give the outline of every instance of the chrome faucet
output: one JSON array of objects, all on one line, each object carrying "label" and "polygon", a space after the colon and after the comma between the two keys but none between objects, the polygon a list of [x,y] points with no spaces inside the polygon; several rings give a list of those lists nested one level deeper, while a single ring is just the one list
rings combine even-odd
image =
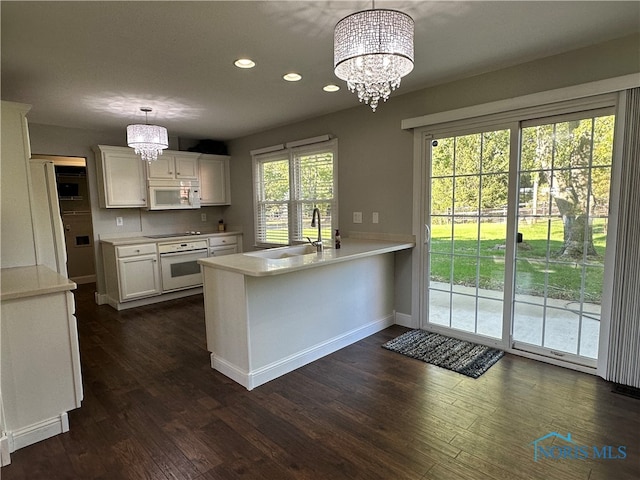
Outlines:
[{"label": "chrome faucet", "polygon": [[312,245],[316,247],[317,253],[323,253],[323,246],[321,234],[321,226],[320,211],[316,206],[313,211],[312,218],[311,227],[316,227],[316,214],[317,216],[317,226],[318,232],[317,241],[312,241],[308,236],[307,238]]}]

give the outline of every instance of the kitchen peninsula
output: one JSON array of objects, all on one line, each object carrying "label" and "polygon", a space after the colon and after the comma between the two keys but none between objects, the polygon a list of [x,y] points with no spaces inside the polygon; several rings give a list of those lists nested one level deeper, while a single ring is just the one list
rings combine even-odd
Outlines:
[{"label": "kitchen peninsula", "polygon": [[197,260],[203,266],[207,346],[211,354],[211,366],[250,390],[394,324],[394,253],[414,247],[414,240],[386,241],[349,238],[343,240],[341,249],[325,249],[323,253],[287,254],[291,249],[284,248]]}]

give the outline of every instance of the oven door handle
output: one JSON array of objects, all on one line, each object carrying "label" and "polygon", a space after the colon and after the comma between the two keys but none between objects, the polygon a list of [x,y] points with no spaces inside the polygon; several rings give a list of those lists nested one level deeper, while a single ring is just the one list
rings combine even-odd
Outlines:
[{"label": "oven door handle", "polygon": [[203,253],[205,257],[208,251],[206,247],[203,249],[191,250],[187,251],[168,253],[160,253],[160,257],[163,258],[179,256],[183,256],[185,255]]}]

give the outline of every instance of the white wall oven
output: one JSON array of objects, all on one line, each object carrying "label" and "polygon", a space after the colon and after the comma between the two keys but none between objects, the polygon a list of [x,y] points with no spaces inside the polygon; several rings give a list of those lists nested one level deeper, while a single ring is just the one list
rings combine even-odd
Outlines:
[{"label": "white wall oven", "polygon": [[163,292],[184,289],[194,287],[201,286],[203,282],[201,268],[196,260],[208,257],[208,243],[205,239],[200,241],[193,241],[159,244],[158,249],[160,255],[162,287]]}]

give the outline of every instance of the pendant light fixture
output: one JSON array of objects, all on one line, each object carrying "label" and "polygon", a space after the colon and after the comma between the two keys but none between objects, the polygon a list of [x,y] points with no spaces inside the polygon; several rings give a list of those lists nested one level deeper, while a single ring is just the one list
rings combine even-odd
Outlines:
[{"label": "pendant light fixture", "polygon": [[337,77],[346,81],[349,89],[357,94],[360,101],[369,104],[374,112],[380,99],[386,101],[392,91],[399,87],[401,78],[411,72],[414,66],[414,21],[410,16],[399,11],[386,9],[376,9],[372,2],[372,9],[354,13],[340,20],[336,25],[334,33],[334,72]]},{"label": "pendant light fixture", "polygon": [[132,124],[127,126],[127,142],[128,146],[134,149],[135,153],[141,155],[141,159],[150,162],[157,160],[158,155],[161,155],[164,149],[168,148],[168,138],[167,129],[161,126],[148,124],[148,113],[153,110],[148,107],[142,107],[139,109],[145,113],[145,124]]}]

